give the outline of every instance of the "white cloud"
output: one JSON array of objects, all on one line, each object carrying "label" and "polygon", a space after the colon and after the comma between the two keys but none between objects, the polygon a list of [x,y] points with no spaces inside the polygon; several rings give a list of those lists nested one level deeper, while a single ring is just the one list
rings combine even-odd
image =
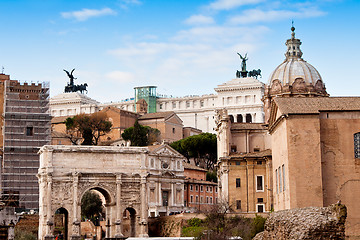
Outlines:
[{"label": "white cloud", "polygon": [[113,10],[109,8],[104,8],[100,10],[94,9],[83,9],[79,11],[67,12],[63,12],[61,13],[62,17],[69,19],[75,18],[77,21],[85,21],[89,19],[90,18],[103,16],[110,15],[116,15],[116,12]]},{"label": "white cloud", "polygon": [[263,0],[217,0],[217,1],[210,3],[208,7],[211,9],[218,10],[228,10],[239,7],[245,5],[255,4],[265,1]]},{"label": "white cloud", "polygon": [[300,9],[299,11],[283,10],[275,10],[265,11],[258,9],[252,9],[243,11],[241,15],[236,16],[229,19],[229,22],[233,24],[245,24],[259,22],[268,22],[275,21],[283,19],[292,18],[308,18],[322,16],[326,14],[325,12],[318,10],[314,8],[309,8],[305,9]]},{"label": "white cloud", "polygon": [[136,79],[135,78],[133,74],[129,72],[114,71],[107,73],[105,76],[111,80],[117,83],[127,83],[132,82]]},{"label": "white cloud", "polygon": [[214,19],[211,17],[206,16],[202,15],[194,15],[185,20],[185,23],[191,25],[195,25],[208,24],[212,24],[214,23]]},{"label": "white cloud", "polygon": [[120,2],[119,4],[121,8],[126,9],[128,9],[128,6],[131,5],[141,5],[142,3],[141,1],[137,0],[122,0],[118,1]]}]

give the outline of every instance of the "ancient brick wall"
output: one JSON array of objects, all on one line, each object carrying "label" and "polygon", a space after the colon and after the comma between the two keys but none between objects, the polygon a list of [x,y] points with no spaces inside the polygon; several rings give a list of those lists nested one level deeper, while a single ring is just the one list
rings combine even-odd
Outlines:
[{"label": "ancient brick wall", "polygon": [[309,240],[318,240],[322,239],[327,240],[334,239],[338,240],[345,239],[345,222],[347,213],[345,205],[335,204],[328,207],[312,207],[279,211],[271,213],[267,219],[265,225],[265,230],[254,237],[253,240]]}]

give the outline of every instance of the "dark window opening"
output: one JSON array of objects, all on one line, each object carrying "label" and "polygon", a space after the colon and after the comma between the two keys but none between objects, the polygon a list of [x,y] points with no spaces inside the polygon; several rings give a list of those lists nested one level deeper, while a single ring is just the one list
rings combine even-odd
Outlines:
[{"label": "dark window opening", "polygon": [[259,203],[263,203],[263,198],[257,198],[257,202]]},{"label": "dark window opening", "polygon": [[236,200],[236,209],[241,210],[241,200]]},{"label": "dark window opening", "polygon": [[236,178],[236,186],[237,188],[241,187],[241,185],[240,178]]},{"label": "dark window opening", "polygon": [[27,127],[26,130],[26,135],[29,136],[33,136],[33,127]]},{"label": "dark window opening", "polygon": [[237,150],[237,149],[236,145],[232,145],[231,148],[231,152],[235,153]]},{"label": "dark window opening", "polygon": [[238,123],[242,123],[243,121],[243,116],[240,114],[238,114],[237,117],[237,121]]},{"label": "dark window opening", "polygon": [[240,165],[240,161],[236,161],[236,163],[235,161],[236,165]]},{"label": "dark window opening", "polygon": [[257,212],[264,212],[264,205],[257,205]]},{"label": "dark window opening", "polygon": [[262,161],[260,160],[261,161],[257,161],[257,165],[262,165]]},{"label": "dark window opening", "polygon": [[230,121],[232,123],[234,123],[234,117],[231,115],[229,115]]},{"label": "dark window opening", "polygon": [[246,123],[252,123],[252,118],[251,114],[246,114]]}]

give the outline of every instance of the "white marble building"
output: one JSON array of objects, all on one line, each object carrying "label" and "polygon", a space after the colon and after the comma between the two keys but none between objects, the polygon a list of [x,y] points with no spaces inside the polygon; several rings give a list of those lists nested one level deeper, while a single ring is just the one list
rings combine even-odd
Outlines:
[{"label": "white marble building", "polygon": [[[199,96],[188,96],[176,98],[158,98],[156,105],[157,112],[174,111],[181,119],[185,127],[190,127],[197,128],[205,132],[210,132],[215,133],[215,110],[225,108],[227,109],[231,119],[235,122],[251,122],[260,123],[264,122],[264,113],[263,104],[261,100],[264,94],[264,84],[255,78],[248,77],[246,78],[236,78],[215,87],[216,94],[210,94]],[[64,93],[50,99],[51,116],[69,116],[81,113],[91,113],[102,109],[106,106],[111,106],[130,111],[135,111],[134,100],[129,98],[125,101],[100,104],[93,100],[79,93]],[[76,96],[76,100],[72,99]]]}]

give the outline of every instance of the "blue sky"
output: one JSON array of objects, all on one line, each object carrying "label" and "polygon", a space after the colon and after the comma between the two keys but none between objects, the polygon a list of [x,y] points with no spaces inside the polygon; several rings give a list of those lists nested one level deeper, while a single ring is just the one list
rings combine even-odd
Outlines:
[{"label": "blue sky", "polygon": [[277,1],[257,0],[115,0],[78,0],[74,1],[58,0],[0,0],[1,15],[0,66],[4,66],[4,73],[10,74],[12,79],[31,82],[50,81],[51,96],[62,93],[68,79],[63,69],[75,69],[76,84],[88,83],[89,96],[101,102],[117,101],[133,96],[133,88],[137,86],[156,85],[160,94],[179,96],[213,93],[216,86],[234,78],[236,70],[240,68],[240,59],[236,53],[248,53],[248,70],[261,68],[263,76],[260,80],[266,83],[272,70],[284,60],[285,42],[290,36],[291,20],[295,21],[296,37],[301,39],[302,43],[303,58],[319,70],[331,96],[359,96],[360,34],[359,22],[360,0]]}]

